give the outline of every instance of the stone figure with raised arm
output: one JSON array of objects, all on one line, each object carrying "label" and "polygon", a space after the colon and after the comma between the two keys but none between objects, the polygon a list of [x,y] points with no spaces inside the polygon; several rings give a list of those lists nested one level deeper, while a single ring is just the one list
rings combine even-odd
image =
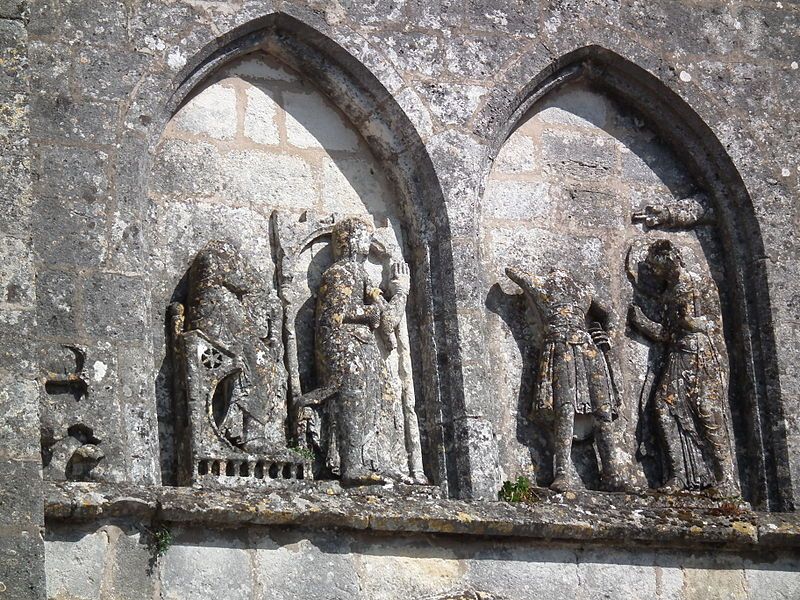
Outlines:
[{"label": "stone figure with raised arm", "polygon": [[664,345],[665,350],[657,372],[652,401],[658,437],[666,469],[662,491],[697,490],[714,487],[727,496],[739,493],[735,479],[725,410],[726,384],[720,355],[714,343],[712,334],[718,326],[717,317],[704,311],[702,302],[703,286],[699,276],[686,268],[680,249],[669,240],[663,239],[650,244],[643,266],[664,285],[661,297],[661,314],[658,321],[648,318],[639,306],[631,305],[628,317],[631,326],[653,341]]},{"label": "stone figure with raised arm", "polygon": [[618,412],[619,397],[607,351],[611,349],[609,333],[614,321],[613,313],[596,300],[593,286],[579,283],[566,271],[554,269],[545,275],[536,275],[509,267],[505,274],[521,287],[527,299],[540,314],[545,327],[543,348],[541,353],[536,380],[534,408],[553,411],[555,418],[553,457],[555,478],[550,487],[559,492],[579,487],[571,462],[571,450],[576,431],[576,419],[589,420],[600,459],[602,488],[609,491],[620,491],[627,487],[616,457],[612,423]]},{"label": "stone figure with raised arm", "polygon": [[332,236],[335,262],[324,272],[317,297],[315,331],[317,368],[324,395],[332,446],[338,454],[340,474],[343,483],[353,485],[381,483],[391,480],[412,481],[408,474],[399,472],[385,457],[383,450],[388,432],[381,432],[381,417],[387,392],[385,368],[377,335],[385,336],[383,342],[392,349],[396,344],[395,330],[405,309],[410,283],[407,264],[392,264],[388,300],[378,287],[373,286],[364,265],[370,252],[373,230],[369,223],[357,217],[349,217],[335,223]]}]

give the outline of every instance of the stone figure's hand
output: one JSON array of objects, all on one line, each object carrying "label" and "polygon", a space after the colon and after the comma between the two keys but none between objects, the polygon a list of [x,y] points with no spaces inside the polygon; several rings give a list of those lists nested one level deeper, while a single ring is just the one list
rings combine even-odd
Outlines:
[{"label": "stone figure's hand", "polygon": [[636,305],[630,305],[628,311],[628,319],[632,324],[636,325],[640,324],[643,320],[644,316],[640,307]]},{"label": "stone figure's hand", "polygon": [[670,224],[670,211],[668,207],[660,204],[649,204],[644,207],[644,210],[633,214],[632,218],[633,222],[640,222],[644,223],[646,227],[651,228]]},{"label": "stone figure's hand", "polygon": [[394,262],[391,267],[391,278],[389,284],[389,290],[393,297],[395,294],[408,294],[410,290],[410,271],[408,265],[404,262]]}]

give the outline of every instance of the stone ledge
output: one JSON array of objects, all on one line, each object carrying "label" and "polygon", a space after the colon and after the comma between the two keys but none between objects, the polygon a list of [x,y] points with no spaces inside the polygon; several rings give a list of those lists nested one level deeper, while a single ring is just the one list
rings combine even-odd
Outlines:
[{"label": "stone ledge", "polygon": [[800,515],[789,513],[758,513],[732,503],[677,497],[655,497],[599,493],[545,495],[536,504],[511,504],[504,502],[474,502],[440,499],[428,494],[404,490],[368,488],[346,490],[320,481],[296,490],[278,489],[256,493],[237,490],[207,490],[185,487],[144,488],[109,484],[71,483],[45,483],[45,514],[47,521],[89,521],[105,518],[126,518],[227,527],[251,525],[289,525],[314,528],[334,528],[380,532],[425,533],[566,541],[636,544],[658,547],[703,547],[778,549],[800,549]]}]

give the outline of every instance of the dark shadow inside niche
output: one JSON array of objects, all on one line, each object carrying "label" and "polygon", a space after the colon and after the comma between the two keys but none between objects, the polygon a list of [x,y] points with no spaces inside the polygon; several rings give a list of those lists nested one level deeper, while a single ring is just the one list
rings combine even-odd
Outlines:
[{"label": "dark shadow inside niche", "polygon": [[[317,388],[318,384],[314,366],[315,362],[314,351],[315,346],[314,323],[316,308],[316,294],[312,294],[303,302],[297,314],[295,328],[295,333],[297,340],[297,354],[301,386],[301,390],[305,393]],[[329,235],[323,240],[316,240],[313,245],[306,251],[313,252],[307,273],[307,282],[309,290],[318,290],[320,285],[322,276],[326,268],[334,262]]]},{"label": "dark shadow inside niche", "polygon": [[178,455],[181,443],[180,418],[179,411],[183,408],[179,403],[183,401],[181,390],[175,387],[175,376],[171,352],[169,347],[171,334],[170,327],[170,316],[167,307],[174,302],[184,302],[188,293],[188,271],[187,269],[173,289],[168,302],[161,309],[159,323],[163,324],[163,336],[166,352],[161,361],[155,380],[156,405],[160,454],[159,453],[162,485],[178,485]]},{"label": "dark shadow inside niche", "polygon": [[545,414],[532,414],[532,407],[541,348],[543,343],[541,335],[542,327],[540,316],[528,304],[522,294],[507,294],[498,283],[490,288],[485,304],[486,308],[500,317],[509,329],[520,353],[521,359],[521,377],[516,406],[515,438],[519,443],[528,446],[531,464],[536,466],[536,484],[543,487],[549,486],[553,479],[552,434],[552,420]]},{"label": "dark shadow inside niche", "polygon": [[[697,181],[683,154],[648,126],[649,119],[607,87],[595,85],[590,78],[579,78],[550,88],[523,116],[506,139],[528,126],[538,158],[534,161],[546,180],[555,174],[563,179],[556,193],[559,225],[574,233],[576,224],[569,221],[599,195],[604,196],[611,205],[585,211],[602,222],[604,211],[619,207],[617,229],[626,230],[627,243],[637,236],[630,223],[630,211],[647,203],[665,203],[706,191]],[[552,480],[552,457],[550,453],[552,425],[544,415],[530,414],[542,344],[542,322],[518,294],[506,294],[497,283],[490,291],[486,300],[487,309],[498,315],[509,329],[521,355],[522,370],[517,401],[516,441],[529,449],[539,483],[546,485]],[[707,264],[700,269],[711,277],[720,299],[713,313],[722,314],[727,345],[732,343],[731,329],[735,327],[736,317],[730,306],[726,265],[717,227],[712,225],[691,228]],[[740,479],[748,489],[747,417],[732,377],[729,385],[727,406]],[[638,392],[622,389],[623,401],[640,405],[630,413],[636,422],[633,455],[652,433],[640,422],[652,402],[652,382],[646,382]],[[598,463],[590,438],[573,444],[573,463],[586,487],[597,487]],[[663,481],[664,466],[652,450],[639,458],[649,487],[658,487]],[[627,330],[625,335],[648,346],[647,372],[657,372],[663,358],[663,349],[645,340],[635,332]],[[592,147],[592,130],[601,130],[624,149],[619,152],[607,144]],[[676,230],[663,230],[648,234],[653,237],[671,237]],[[625,331],[625,306],[617,306],[622,327]],[[584,270],[579,274],[593,284],[591,270]],[[622,293],[623,298],[631,293],[636,301],[639,293],[635,288]],[[553,249],[542,248],[544,263]],[[614,278],[621,274],[616,265],[610,265]],[[632,196],[619,197],[619,190],[629,192]],[[519,175],[504,175],[514,182]],[[622,274],[621,285],[628,285]],[[556,150],[547,156],[550,147]],[[585,173],[598,172],[596,177]]]}]

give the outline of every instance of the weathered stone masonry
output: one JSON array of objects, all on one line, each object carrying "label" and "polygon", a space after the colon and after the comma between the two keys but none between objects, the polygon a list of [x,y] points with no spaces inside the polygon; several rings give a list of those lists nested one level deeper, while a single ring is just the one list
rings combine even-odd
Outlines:
[{"label": "weathered stone masonry", "polygon": [[35,345],[31,343],[36,321],[35,282],[36,272],[30,233],[32,208],[30,146],[30,72],[28,60],[29,35],[26,29],[28,15],[23,2],[2,2],[0,6],[0,28],[2,40],[2,74],[0,78],[0,120],[2,155],[0,163],[3,205],[2,234],[2,318],[3,360],[0,369],[3,385],[0,403],[4,417],[0,434],[2,453],[3,486],[0,495],[3,508],[0,523],[0,562],[4,593],[25,597],[42,597],[44,574],[43,512],[41,508],[42,481],[40,475],[41,461],[38,438],[39,403],[35,379],[30,376],[36,370]]},{"label": "weathered stone masonry", "polygon": [[[160,0],[0,0],[2,182],[0,336],[3,355],[0,598],[84,598],[329,597],[510,598],[563,596],[690,598],[722,597],[791,598],[799,587],[795,507],[800,489],[800,264],[797,241],[800,120],[797,116],[800,10],[793,2],[670,2],[665,0],[300,2]],[[293,222],[293,234],[319,223],[290,284],[302,292],[295,334],[301,393],[315,386],[312,297],[329,260],[330,214],[367,217],[376,227],[376,248],[411,267],[406,330],[425,474],[434,488],[344,492],[336,481],[286,483],[263,496],[177,487],[181,432],[167,306],[186,300],[188,267],[199,250],[214,239],[233,242],[269,285],[281,283],[274,234],[280,223]],[[681,246],[690,270],[712,287],[728,389],[723,402],[738,484],[754,512],[738,502],[574,492],[568,499],[540,489],[541,504],[529,507],[494,502],[502,482],[524,476],[545,487],[552,481],[549,425],[529,417],[542,327],[503,270],[561,268],[592,285],[617,315],[608,331],[610,364],[619,365],[622,403],[613,424],[617,459],[636,490],[662,483],[654,457],[642,454],[640,423],[662,354],[629,326],[625,313],[639,293],[627,258],[630,247],[664,237]],[[646,228],[631,217],[643,207],[698,195],[706,198],[714,220],[680,228]],[[598,488],[600,464],[590,441],[578,440],[571,457],[585,487]],[[148,545],[161,523],[171,529],[175,542],[160,559]],[[388,281],[374,255],[365,265],[387,297]]]}]

